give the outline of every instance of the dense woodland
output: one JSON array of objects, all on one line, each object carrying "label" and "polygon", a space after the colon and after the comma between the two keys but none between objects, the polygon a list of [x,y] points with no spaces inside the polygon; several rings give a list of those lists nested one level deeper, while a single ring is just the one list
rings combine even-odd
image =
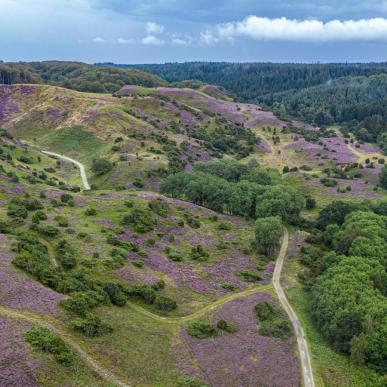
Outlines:
[{"label": "dense woodland", "polygon": [[0,84],[29,83],[45,83],[85,92],[113,93],[117,91],[123,86],[127,84],[133,84],[151,87],[164,85],[162,84],[166,83],[157,77],[141,71],[133,69],[121,69],[109,67],[101,67],[75,62],[46,61],[48,62],[10,63],[0,63]]},{"label": "dense woodland", "polygon": [[335,201],[321,211],[316,222],[316,227],[308,239],[310,245],[302,248],[301,260],[308,268],[302,277],[305,284],[311,291],[312,301],[312,309],[315,320],[322,333],[333,345],[338,350],[350,354],[352,361],[357,364],[367,364],[382,374],[386,374],[387,346],[387,311],[386,290],[387,228],[386,217],[387,211],[386,202],[367,202],[359,203],[340,201]]},{"label": "dense woodland", "polygon": [[274,111],[279,115],[290,115],[299,117],[303,120],[320,126],[331,125],[335,123],[342,124],[344,131],[353,133],[361,140],[371,142],[378,141],[384,149],[386,145],[385,135],[387,131],[387,74],[381,74],[368,77],[357,77],[341,78],[321,85],[300,90],[276,94],[265,100],[267,104],[273,106]]},{"label": "dense woodland", "polygon": [[233,63],[189,62],[187,63],[149,64],[137,65],[114,65],[123,68],[135,68],[150,72],[170,82],[177,82],[189,79],[195,79],[203,82],[222,86],[231,93],[244,101],[252,101],[269,96],[274,93],[292,90],[297,90],[321,84],[334,79],[351,76],[368,76],[387,72],[387,67],[386,63],[374,64],[286,64],[262,63]]}]

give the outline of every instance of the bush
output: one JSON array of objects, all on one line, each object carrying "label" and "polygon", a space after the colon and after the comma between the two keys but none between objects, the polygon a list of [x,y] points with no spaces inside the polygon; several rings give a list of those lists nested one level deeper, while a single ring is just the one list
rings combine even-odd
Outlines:
[{"label": "bush", "polygon": [[95,337],[104,335],[109,334],[114,330],[109,323],[103,322],[100,318],[96,316],[91,314],[87,314],[86,318],[74,320],[71,324],[72,328],[77,331],[89,337]]},{"label": "bush", "polygon": [[166,297],[162,296],[158,296],[156,299],[155,304],[156,308],[157,308],[164,312],[169,312],[177,308],[177,303],[173,299]]},{"label": "bush", "polygon": [[77,292],[72,294],[70,298],[60,301],[59,305],[65,309],[75,314],[82,316],[86,316],[87,312],[91,309],[99,305],[107,302],[107,296],[105,292],[100,291],[88,290],[89,291]]},{"label": "bush", "polygon": [[196,229],[200,228],[201,224],[200,225],[200,220],[194,217],[193,215],[189,214],[184,214],[184,219],[185,217],[186,222],[191,228]]},{"label": "bush", "polygon": [[155,302],[156,298],[156,293],[154,289],[148,285],[144,284],[138,284],[126,290],[125,291],[128,296],[136,296],[141,298],[148,304],[152,304]]},{"label": "bush", "polygon": [[47,328],[35,326],[28,331],[24,334],[26,340],[32,347],[41,351],[46,352],[53,354],[56,361],[65,365],[69,366],[73,364],[76,358],[76,356],[73,352],[68,349],[64,341],[53,333]]},{"label": "bush", "polygon": [[74,250],[70,244],[65,240],[61,240],[56,247],[56,259],[65,270],[69,270],[75,267],[77,262],[75,257],[75,253]]},{"label": "bush", "polygon": [[291,329],[289,321],[285,318],[282,312],[271,304],[266,301],[261,301],[255,305],[254,309],[257,317],[260,321],[259,330],[259,334],[263,336],[282,338],[284,339],[289,337],[291,333]]},{"label": "bush", "polygon": [[261,278],[259,274],[249,270],[244,270],[240,272],[239,273],[239,274],[242,278],[244,281],[254,283],[254,282],[258,282],[262,279]]},{"label": "bush", "polygon": [[208,321],[208,319],[202,318],[189,322],[187,326],[187,333],[191,336],[200,339],[217,336],[219,333],[219,331],[216,325]]},{"label": "bush", "polygon": [[60,198],[61,202],[66,203],[67,203],[72,200],[73,200],[73,199],[72,195],[67,193],[62,193],[64,194],[61,194]]},{"label": "bush", "polygon": [[224,283],[223,285],[222,283],[222,288],[223,288],[229,291],[235,291],[236,289],[236,288],[233,284],[229,283]]},{"label": "bush", "polygon": [[132,262],[133,266],[137,267],[138,268],[142,268],[144,266],[144,262],[141,260],[135,260],[133,261]]},{"label": "bush", "polygon": [[204,262],[208,260],[209,258],[209,254],[201,245],[197,244],[191,248],[191,253],[190,257],[194,260],[201,262]]},{"label": "bush", "polygon": [[128,214],[124,216],[122,223],[124,225],[131,225],[135,231],[141,233],[145,233],[150,231],[154,229],[156,222],[152,215],[149,211],[142,209],[137,208],[133,208]]},{"label": "bush", "polygon": [[238,330],[236,325],[232,323],[228,323],[226,320],[222,319],[217,322],[217,328],[220,330],[222,330],[229,333],[234,333]]},{"label": "bush", "polygon": [[31,229],[35,231],[41,235],[46,237],[53,238],[57,236],[60,232],[58,228],[55,227],[50,225],[45,225],[35,224],[31,226]]},{"label": "bush", "polygon": [[134,177],[133,184],[134,186],[138,188],[142,188],[144,187],[144,183],[143,182],[140,178],[136,177],[135,179]]},{"label": "bush", "polygon": [[57,221],[59,227],[68,227],[69,224],[67,218],[63,216],[57,216],[56,218],[55,216],[55,220]]},{"label": "bush", "polygon": [[323,178],[321,179],[320,180],[321,184],[322,184],[327,187],[334,187],[338,185],[336,184],[338,184],[336,180],[328,178]]},{"label": "bush", "polygon": [[155,290],[164,289],[165,287],[165,281],[161,279],[159,280],[151,287]]},{"label": "bush", "polygon": [[93,160],[91,170],[96,174],[94,175],[100,176],[105,174],[109,172],[113,169],[113,166],[111,162],[107,160],[98,158]]},{"label": "bush", "polygon": [[306,209],[309,210],[314,209],[316,206],[316,201],[315,199],[311,197],[307,197],[306,200]]},{"label": "bush", "polygon": [[97,212],[95,208],[88,208],[87,210],[86,208],[85,215],[88,216],[94,216],[98,213]]},{"label": "bush", "polygon": [[160,199],[155,199],[157,200],[153,200],[148,203],[148,207],[154,212],[160,216],[165,217],[169,214],[170,209],[167,202],[163,201]]},{"label": "bush", "polygon": [[7,213],[9,217],[18,218],[27,218],[28,214],[28,211],[26,205],[26,201],[18,197],[13,197],[8,204],[8,209]]},{"label": "bush", "polygon": [[219,222],[218,229],[221,230],[228,230],[232,229],[232,225],[229,223],[225,222],[221,222],[220,224]]}]

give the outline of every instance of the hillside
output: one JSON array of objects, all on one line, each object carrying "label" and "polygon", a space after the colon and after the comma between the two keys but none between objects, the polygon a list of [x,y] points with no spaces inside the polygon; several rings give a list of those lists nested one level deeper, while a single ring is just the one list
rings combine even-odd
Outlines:
[{"label": "hillside", "polygon": [[[33,84],[0,85],[0,323],[2,327],[1,353],[6,360],[0,366],[1,376],[8,385],[85,385],[193,386],[254,385],[298,386],[302,383],[304,358],[300,360],[297,343],[303,335],[292,328],[304,326],[317,384],[383,386],[383,338],[384,316],[375,312],[384,308],[382,267],[385,263],[385,191],[378,180],[385,160],[376,144],[359,142],[351,135],[343,137],[336,127],[321,128],[293,120],[284,120],[255,104],[233,102],[222,89],[206,84],[187,82],[178,87],[126,85],[112,95],[81,92],[51,85]],[[359,323],[354,331],[346,331],[346,322],[353,317],[349,306],[341,317],[329,291],[344,295],[339,300],[344,306],[355,289],[356,320],[375,323],[372,334]],[[275,266],[285,260],[282,285],[297,314],[296,322],[291,322],[282,307],[272,280]],[[338,324],[325,327],[326,316],[310,311],[309,298],[318,311],[321,306]],[[71,157],[84,165],[91,189],[84,185],[77,165],[62,156]],[[358,290],[351,281],[351,272],[363,282]],[[369,246],[375,246],[375,257],[368,258]],[[41,151],[56,152],[60,156],[49,156]],[[334,340],[342,331],[345,341]],[[369,312],[365,307],[368,302],[375,306]],[[349,363],[356,351],[362,355]],[[361,346],[363,338],[373,345]]]},{"label": "hillside", "polygon": [[100,67],[78,62],[44,61],[42,62],[28,62],[6,63],[0,62],[0,84],[31,83],[41,83],[59,86],[75,90],[87,92],[112,93],[118,90],[123,86],[127,84],[134,84],[152,87],[166,84],[162,79],[139,70],[132,69],[130,70],[107,67]]}]

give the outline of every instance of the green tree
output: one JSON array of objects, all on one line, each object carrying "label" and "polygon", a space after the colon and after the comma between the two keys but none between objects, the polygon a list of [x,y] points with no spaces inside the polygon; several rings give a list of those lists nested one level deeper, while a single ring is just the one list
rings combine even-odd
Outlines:
[{"label": "green tree", "polygon": [[283,232],[283,228],[282,223],[279,217],[264,217],[256,220],[255,225],[255,241],[259,250],[267,256],[271,255],[280,244],[280,240]]},{"label": "green tree", "polygon": [[379,175],[379,182],[381,187],[385,189],[387,189],[387,164],[385,164],[380,174]]}]

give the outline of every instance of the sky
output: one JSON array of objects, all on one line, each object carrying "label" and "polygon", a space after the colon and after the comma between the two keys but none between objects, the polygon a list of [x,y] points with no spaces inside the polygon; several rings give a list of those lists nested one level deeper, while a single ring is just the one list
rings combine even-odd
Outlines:
[{"label": "sky", "polygon": [[7,61],[60,60],[75,60],[89,63],[108,62],[134,64],[194,61],[267,62],[354,62],[387,61],[387,0],[210,0],[0,0],[0,60]]}]

